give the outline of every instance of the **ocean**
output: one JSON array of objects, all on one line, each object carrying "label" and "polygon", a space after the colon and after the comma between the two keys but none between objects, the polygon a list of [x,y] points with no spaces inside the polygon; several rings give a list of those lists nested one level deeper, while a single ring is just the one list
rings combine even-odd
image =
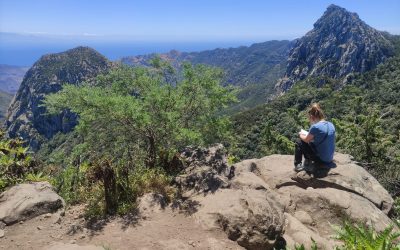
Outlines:
[{"label": "ocean", "polygon": [[223,42],[128,42],[88,43],[80,43],[76,42],[66,43],[47,43],[41,44],[35,43],[31,44],[27,43],[26,44],[22,43],[15,44],[0,42],[0,64],[3,64],[19,66],[30,66],[39,59],[42,55],[61,52],[78,46],[88,46],[93,48],[105,56],[110,60],[116,60],[126,56],[132,56],[153,53],[164,53],[174,49],[179,51],[188,52],[207,50],[219,48],[223,48],[236,47],[244,45],[250,45],[252,42],[234,41],[228,42]]}]

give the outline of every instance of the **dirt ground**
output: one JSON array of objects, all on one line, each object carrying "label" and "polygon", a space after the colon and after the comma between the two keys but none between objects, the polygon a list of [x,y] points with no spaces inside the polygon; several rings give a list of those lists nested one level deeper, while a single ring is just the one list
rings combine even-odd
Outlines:
[{"label": "dirt ground", "polygon": [[78,246],[95,245],[107,250],[126,249],[243,249],[237,243],[228,240],[224,232],[218,231],[211,231],[203,229],[197,224],[192,217],[168,208],[162,211],[145,216],[137,217],[134,216],[122,218],[121,217],[110,219],[97,224],[89,228],[85,227],[86,223],[82,215],[83,207],[76,206],[66,210],[64,217],[57,214],[52,214],[42,215],[30,220],[9,226],[4,229],[5,235],[0,241],[0,249],[46,249],[52,246],[57,245],[67,244],[61,249],[74,249]]}]

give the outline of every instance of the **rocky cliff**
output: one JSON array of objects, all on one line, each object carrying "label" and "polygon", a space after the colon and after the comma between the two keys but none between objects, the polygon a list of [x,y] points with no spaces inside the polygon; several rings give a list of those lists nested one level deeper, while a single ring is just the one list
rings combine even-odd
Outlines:
[{"label": "rocky cliff", "polygon": [[279,80],[276,86],[279,92],[284,92],[291,88],[294,83],[309,76],[324,76],[338,79],[345,78],[350,74],[356,72],[365,72],[370,70],[394,54],[394,49],[392,44],[385,36],[385,34],[372,28],[362,21],[356,13],[352,13],[343,8],[331,4],[320,19],[314,24],[314,28],[296,42],[289,54],[285,76]]},{"label": "rocky cliff", "polygon": [[21,137],[26,140],[32,150],[37,150],[42,142],[50,138],[59,131],[66,132],[71,130],[76,123],[76,119],[75,115],[67,111],[59,115],[47,115],[45,107],[41,106],[42,101],[45,95],[59,91],[64,84],[78,84],[91,79],[100,73],[105,72],[109,69],[110,65],[109,61],[103,56],[91,48],[85,47],[78,47],[61,53],[45,55],[32,66],[25,75],[20,87],[8,110],[6,121],[7,134],[11,137]]}]

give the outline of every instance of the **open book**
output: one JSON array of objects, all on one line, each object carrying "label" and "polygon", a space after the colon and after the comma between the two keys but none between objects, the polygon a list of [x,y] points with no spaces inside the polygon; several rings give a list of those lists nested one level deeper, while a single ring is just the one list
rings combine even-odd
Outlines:
[{"label": "open book", "polygon": [[309,132],[303,129],[301,129],[300,133],[306,136],[307,136]]}]

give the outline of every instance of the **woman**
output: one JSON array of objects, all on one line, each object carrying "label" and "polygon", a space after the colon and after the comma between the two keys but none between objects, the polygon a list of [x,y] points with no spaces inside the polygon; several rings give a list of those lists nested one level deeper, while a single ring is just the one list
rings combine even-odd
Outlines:
[{"label": "woman", "polygon": [[[315,103],[311,105],[308,111],[308,117],[311,124],[309,133],[299,132],[300,139],[296,142],[295,151],[295,158],[294,162],[295,166],[295,171],[298,172],[304,170],[312,172],[316,169],[326,167],[332,167],[333,160],[333,156],[335,149],[335,128],[333,124],[325,120],[324,114],[319,104]],[[304,164],[302,164],[303,155],[305,159]]]}]

